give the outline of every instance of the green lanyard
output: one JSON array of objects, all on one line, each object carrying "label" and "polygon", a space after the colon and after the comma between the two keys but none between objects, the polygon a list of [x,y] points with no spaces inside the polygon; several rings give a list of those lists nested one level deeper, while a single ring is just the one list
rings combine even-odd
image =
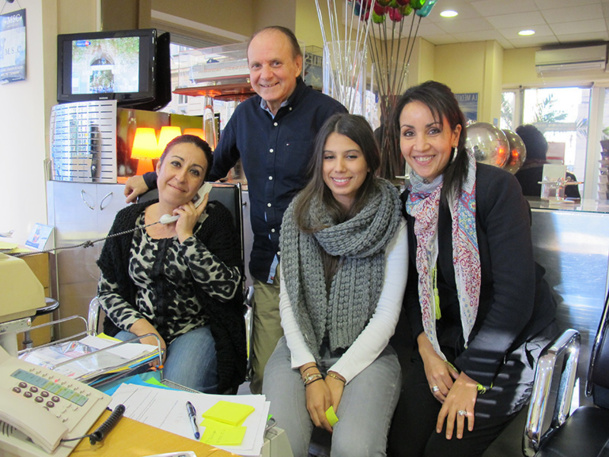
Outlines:
[{"label": "green lanyard", "polygon": [[434,295],[435,311],[436,320],[440,320],[442,316],[441,314],[440,303],[440,299],[438,290],[437,285],[437,266],[434,266],[432,273],[433,291]]}]

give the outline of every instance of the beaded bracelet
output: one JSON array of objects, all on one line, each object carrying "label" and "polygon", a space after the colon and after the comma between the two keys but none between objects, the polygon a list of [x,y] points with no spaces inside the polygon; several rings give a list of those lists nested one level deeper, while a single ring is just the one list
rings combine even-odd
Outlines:
[{"label": "beaded bracelet", "polygon": [[317,381],[315,380],[323,379],[323,376],[319,373],[314,373],[303,378],[303,383],[305,386],[312,382]]},{"label": "beaded bracelet", "polygon": [[323,378],[320,374],[320,376],[304,384],[305,386],[305,388],[311,384],[318,381],[323,379]]},{"label": "beaded bracelet", "polygon": [[344,384],[346,383],[346,380],[340,375],[334,372],[328,372],[326,376],[331,377],[340,381]]}]

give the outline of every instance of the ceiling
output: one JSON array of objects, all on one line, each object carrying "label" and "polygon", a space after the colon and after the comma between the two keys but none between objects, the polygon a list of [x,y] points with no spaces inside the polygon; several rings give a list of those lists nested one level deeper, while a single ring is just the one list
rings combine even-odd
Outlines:
[{"label": "ceiling", "polygon": [[[436,45],[465,42],[495,40],[505,49],[599,41],[609,41],[609,0],[438,0],[429,16],[421,19],[418,35]],[[440,12],[447,9],[458,11],[459,15],[453,18],[441,18]],[[518,32],[523,29],[533,29],[536,33],[531,36],[519,36]]]}]

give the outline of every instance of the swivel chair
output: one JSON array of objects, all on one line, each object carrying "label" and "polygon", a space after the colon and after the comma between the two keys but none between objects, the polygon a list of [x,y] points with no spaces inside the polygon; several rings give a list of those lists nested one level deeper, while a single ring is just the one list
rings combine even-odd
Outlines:
[{"label": "swivel chair", "polygon": [[[240,240],[240,252],[241,264],[240,268],[243,274],[245,270],[245,255],[243,225],[243,207],[240,184],[222,183],[212,182],[213,187],[209,195],[209,201],[216,201],[220,203],[230,211],[234,224],[238,232]],[[251,311],[251,305],[253,297],[253,287],[246,287],[245,275],[243,275],[242,287],[244,302],[244,313],[246,325],[246,342],[249,355],[251,331],[250,319]],[[96,335],[99,327],[99,323],[101,319],[100,312],[99,298],[95,297],[90,301],[87,320],[87,329],[89,334]],[[144,202],[158,198],[158,190],[154,189],[140,196],[137,202]],[[233,394],[237,392],[238,385],[224,394]]]},{"label": "swivel chair", "polygon": [[[523,452],[525,456],[548,457],[596,457],[609,456],[609,339],[607,335],[609,304],[609,294],[607,296],[591,354],[585,389],[586,396],[593,398],[593,404],[579,407],[569,416],[569,412],[575,379],[579,349],[579,333],[574,330],[567,330],[558,340],[545,350],[538,362],[532,396],[523,441]],[[549,398],[550,386],[555,362],[561,355],[565,355],[562,373],[552,420],[547,431],[542,436],[540,432]]]}]

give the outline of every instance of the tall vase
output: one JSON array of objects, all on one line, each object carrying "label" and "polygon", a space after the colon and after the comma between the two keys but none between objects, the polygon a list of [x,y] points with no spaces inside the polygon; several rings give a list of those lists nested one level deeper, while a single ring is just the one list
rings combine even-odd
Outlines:
[{"label": "tall vase", "polygon": [[325,42],[323,60],[323,92],[342,103],[351,114],[366,115],[369,102],[366,89],[370,89],[367,83],[366,76],[367,54],[365,46],[360,42],[340,40]]},{"label": "tall vase", "polygon": [[394,124],[396,103],[407,87],[408,71],[408,64],[398,65],[391,59],[386,59],[381,56],[379,61],[373,63],[373,73],[375,77],[375,91],[378,95],[378,101],[381,127],[377,130],[377,138],[381,151],[381,163],[379,171],[379,176],[392,181],[405,174],[405,162],[401,155],[399,144],[399,132]]}]

